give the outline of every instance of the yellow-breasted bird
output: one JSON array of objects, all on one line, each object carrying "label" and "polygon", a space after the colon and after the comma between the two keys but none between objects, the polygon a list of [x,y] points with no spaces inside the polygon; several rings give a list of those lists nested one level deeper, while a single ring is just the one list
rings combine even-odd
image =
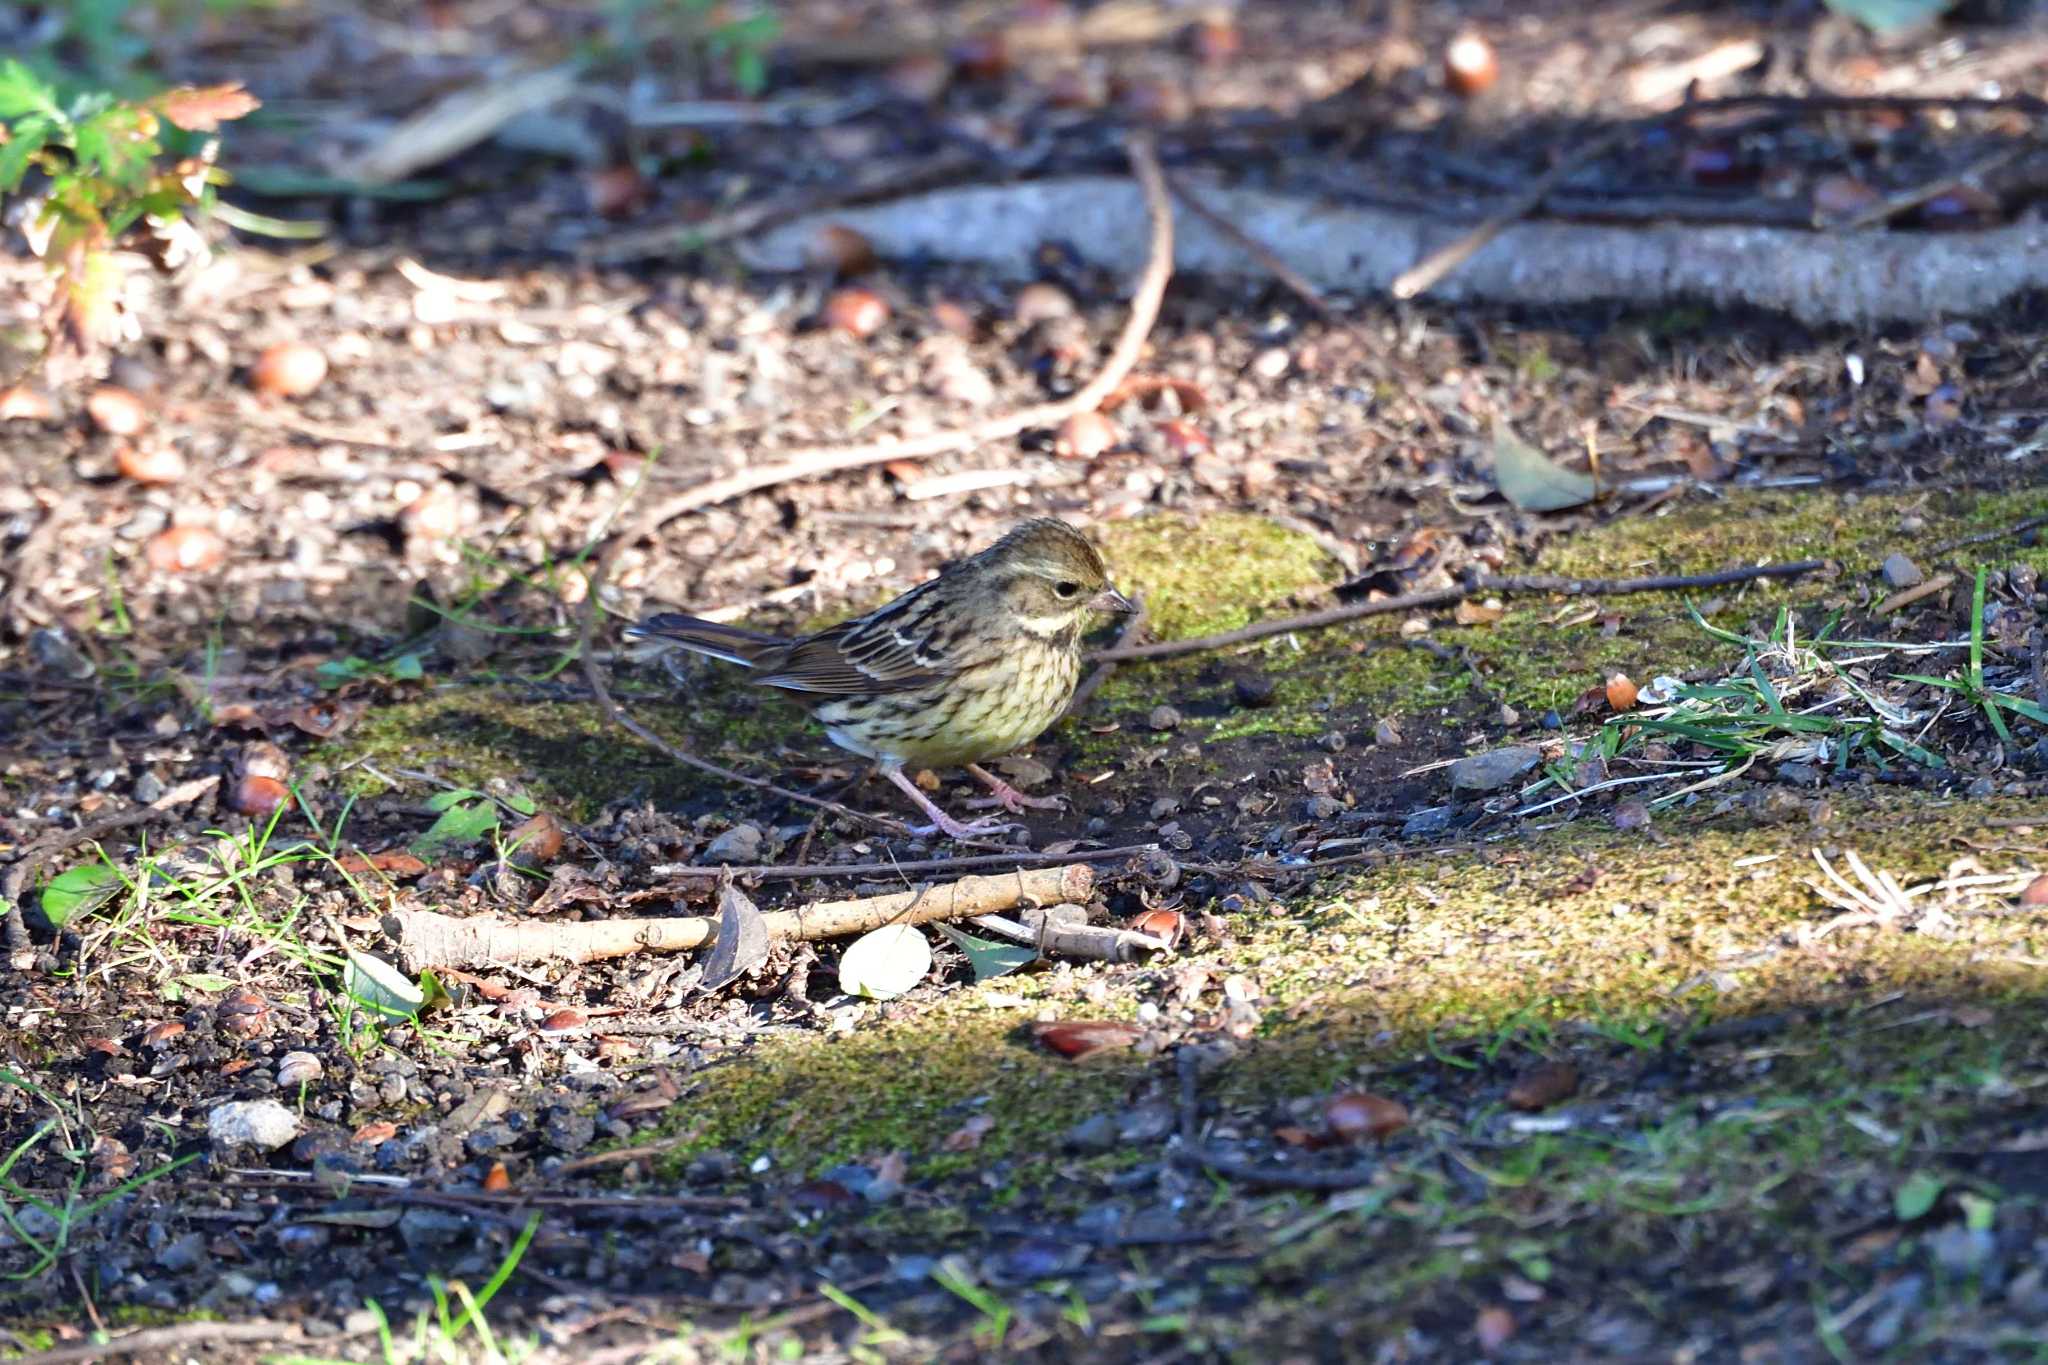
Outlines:
[{"label": "yellow-breasted bird", "polygon": [[1080,671],[1080,640],[1091,612],[1134,612],[1134,605],[1112,586],[1101,554],[1077,529],[1059,519],[1043,518],[1022,523],[992,545],[877,610],[802,637],[785,638],[677,614],[653,615],[627,631],[628,639],[658,639],[748,668],[753,684],[783,690],[808,707],[837,746],[871,759],[933,822],[914,831],[961,838],[1001,831],[1007,823],[992,817],[961,823],[939,808],[904,774],[904,769],[962,766],[993,792],[987,803],[1015,814],[1028,807],[1058,809],[1058,799],[1029,797],[978,765],[1030,742],[1061,717],[1074,694]]}]

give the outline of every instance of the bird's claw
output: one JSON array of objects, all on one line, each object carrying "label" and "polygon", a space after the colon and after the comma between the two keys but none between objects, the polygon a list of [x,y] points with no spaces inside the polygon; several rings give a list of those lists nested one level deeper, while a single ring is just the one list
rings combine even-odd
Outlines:
[{"label": "bird's claw", "polygon": [[942,833],[951,839],[968,839],[1005,833],[1023,827],[1014,823],[990,817],[984,817],[963,823],[942,814],[934,823],[908,826],[910,833],[915,836],[926,837]]},{"label": "bird's claw", "polygon": [[1067,807],[1066,799],[1058,796],[1041,797],[1028,795],[1013,788],[1008,788],[985,798],[975,798],[964,803],[968,809],[1000,808],[1012,814],[1022,814],[1026,809],[1053,811],[1064,811]]}]

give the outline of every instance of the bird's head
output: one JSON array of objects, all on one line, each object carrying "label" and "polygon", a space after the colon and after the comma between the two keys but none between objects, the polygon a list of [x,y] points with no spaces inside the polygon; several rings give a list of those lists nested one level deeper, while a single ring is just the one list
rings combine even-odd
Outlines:
[{"label": "bird's head", "polygon": [[1021,628],[1034,635],[1051,636],[1077,630],[1091,612],[1133,613],[1137,608],[1110,583],[1108,569],[1099,551],[1075,527],[1051,517],[1022,523],[976,557],[977,564]]}]

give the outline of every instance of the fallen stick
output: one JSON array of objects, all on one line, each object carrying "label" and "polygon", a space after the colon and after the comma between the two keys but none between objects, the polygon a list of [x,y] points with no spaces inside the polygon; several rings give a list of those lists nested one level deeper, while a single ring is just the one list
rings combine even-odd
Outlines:
[{"label": "fallen stick", "polygon": [[1149,134],[1133,133],[1127,150],[1151,226],[1147,261],[1133,294],[1129,315],[1102,369],[1089,383],[1068,397],[924,437],[892,439],[865,445],[814,448],[701,484],[654,507],[605,541],[595,553],[578,624],[578,647],[584,673],[601,710],[614,722],[675,761],[721,779],[768,792],[788,800],[845,815],[894,833],[907,830],[902,822],[870,815],[737,772],[666,743],[632,718],[610,695],[595,657],[593,642],[602,589],[617,555],[677,516],[775,485],[892,460],[924,458],[1041,427],[1054,427],[1075,413],[1095,409],[1131,373],[1156,320],[1173,267],[1173,217],[1163,175]]},{"label": "fallen stick", "polygon": [[[644,952],[681,952],[703,947],[715,940],[717,920],[704,916],[560,923],[481,916],[459,918],[430,911],[401,909],[383,917],[382,926],[405,971],[543,961],[589,962]],[[981,916],[1028,903],[1040,905],[1087,901],[1093,887],[1093,869],[1084,863],[991,876],[970,876],[946,885],[770,912],[762,915],[771,941],[819,940],[861,933],[892,923],[916,924]]]},{"label": "fallen stick", "polygon": [[1261,622],[1217,635],[1105,650],[1089,657],[1096,663],[1154,660],[1213,650],[1300,630],[1317,629],[1371,616],[1440,606],[1482,595],[1507,596],[1541,594],[1610,596],[1711,587],[1771,578],[1798,576],[1824,568],[1826,560],[1806,560],[1777,565],[1762,565],[1694,575],[1668,575],[1621,579],[1579,579],[1545,575],[1478,577],[1463,585],[1362,602]]},{"label": "fallen stick", "polygon": [[1124,964],[1141,962],[1170,947],[1164,940],[1133,930],[1074,922],[1046,911],[1033,916],[1035,923],[1022,922],[997,915],[976,916],[971,922],[976,926],[1002,939],[1037,950],[1041,955]]},{"label": "fallen stick", "polygon": [[[1814,326],[1996,314],[2030,292],[2048,289],[2048,224],[2026,221],[1969,232],[1883,231],[1849,234],[1757,225],[1662,224],[1638,227],[1541,220],[1514,222],[1429,292],[1440,303],[1484,302],[1566,307],[1616,302],[1645,308],[1683,299],[1723,309],[1745,307],[1782,314]],[[859,231],[882,257],[978,264],[1005,279],[1033,279],[1038,245],[1049,238],[1105,243],[1096,258],[1107,269],[1129,268],[1135,252],[1111,234],[1139,212],[1137,197],[1123,177],[1076,176],[954,188],[789,223],[737,245],[749,267],[778,271],[802,270],[806,245],[827,221]],[[1256,239],[1321,292],[1357,296],[1380,294],[1406,271],[1469,230],[1434,213],[1344,202],[1332,197],[1235,186],[1204,186],[1206,205]],[[1176,269],[1222,279],[1263,279],[1269,272],[1230,236],[1191,222],[1176,247]]]}]

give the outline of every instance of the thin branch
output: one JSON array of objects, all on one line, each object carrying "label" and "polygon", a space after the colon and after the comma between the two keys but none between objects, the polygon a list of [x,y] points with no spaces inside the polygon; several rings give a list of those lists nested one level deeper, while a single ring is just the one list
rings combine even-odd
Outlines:
[{"label": "thin branch", "polygon": [[2024,519],[2004,528],[1971,534],[1940,543],[1924,553],[1929,559],[1963,547],[1996,542],[2016,537],[2048,525],[2048,516],[2037,516]]},{"label": "thin branch", "polygon": [[772,486],[897,459],[923,458],[1060,423],[1073,414],[1094,409],[1124,380],[1135,365],[1158,314],[1173,265],[1172,210],[1150,134],[1133,133],[1127,147],[1132,169],[1144,192],[1151,225],[1149,259],[1135,289],[1129,315],[1104,366],[1091,382],[1067,398],[1002,415],[951,431],[855,446],[828,446],[797,451],[780,460],[709,481],[655,506],[609,539],[596,552],[579,620],[578,643],[584,673],[606,717],[669,757],[704,773],[852,817],[893,832],[906,832],[903,823],[871,816],[732,771],[670,745],[634,720],[610,697],[592,646],[602,589],[618,554],[678,516]]},{"label": "thin branch", "polygon": [[1839,231],[1861,230],[1884,224],[1897,215],[1917,208],[1931,200],[2008,164],[2037,145],[2033,138],[2025,138],[1995,150],[1959,170],[1946,173],[1883,198],[1833,227]]},{"label": "thin branch", "polygon": [[[1098,664],[1088,677],[1079,685],[1065,713],[1069,717],[1078,715],[1114,672],[1117,664],[1113,661],[1106,661]],[[1133,643],[1144,629],[1149,615],[1143,597],[1134,600],[1138,610],[1126,620],[1111,651],[1123,648]]]},{"label": "thin branch", "polygon": [[946,182],[976,168],[984,159],[969,152],[952,149],[915,167],[887,164],[855,178],[852,182],[823,189],[801,191],[742,206],[700,223],[632,229],[583,244],[577,251],[581,259],[595,264],[616,265],[688,254],[731,239],[756,233],[790,220],[882,198],[918,192]]},{"label": "thin branch", "polygon": [[1323,321],[1337,325],[1342,320],[1315,285],[1270,248],[1195,195],[1182,180],[1169,176],[1167,182],[1174,197],[1212,229],[1264,266],[1281,284],[1294,293]]},{"label": "thin branch", "polygon": [[197,1321],[143,1329],[102,1342],[89,1342],[59,1347],[16,1358],[16,1365],[69,1365],[73,1362],[92,1362],[145,1352],[183,1357],[189,1349],[203,1345],[231,1342],[248,1343],[298,1341],[305,1337],[299,1323],[257,1319],[248,1321]]},{"label": "thin branch", "polygon": [[1029,865],[1052,865],[1079,862],[1100,863],[1143,854],[1156,855],[1161,851],[1156,843],[1057,853],[1024,850],[963,857],[867,863],[770,865],[757,868],[737,868],[666,865],[652,870],[656,877],[699,877],[714,881],[729,872],[748,881],[844,877],[889,877],[939,871],[961,871],[992,867],[1012,870]]},{"label": "thin branch", "polygon": [[1763,579],[1799,576],[1825,568],[1824,560],[1806,560],[1779,565],[1763,565],[1695,575],[1670,575],[1620,579],[1581,579],[1543,575],[1479,577],[1464,585],[1351,604],[1310,613],[1258,622],[1240,629],[1204,637],[1107,650],[1091,656],[1096,663],[1153,660],[1215,650],[1300,630],[1317,629],[1371,616],[1441,606],[1477,596],[1550,594],[1607,596],[1713,587]]},{"label": "thin branch", "polygon": [[1567,155],[1477,226],[1396,277],[1389,286],[1390,295],[1400,301],[1417,297],[1489,244],[1506,228],[1537,210],[1551,191],[1576,172],[1637,134],[1639,126],[1633,122],[1614,126]]}]

